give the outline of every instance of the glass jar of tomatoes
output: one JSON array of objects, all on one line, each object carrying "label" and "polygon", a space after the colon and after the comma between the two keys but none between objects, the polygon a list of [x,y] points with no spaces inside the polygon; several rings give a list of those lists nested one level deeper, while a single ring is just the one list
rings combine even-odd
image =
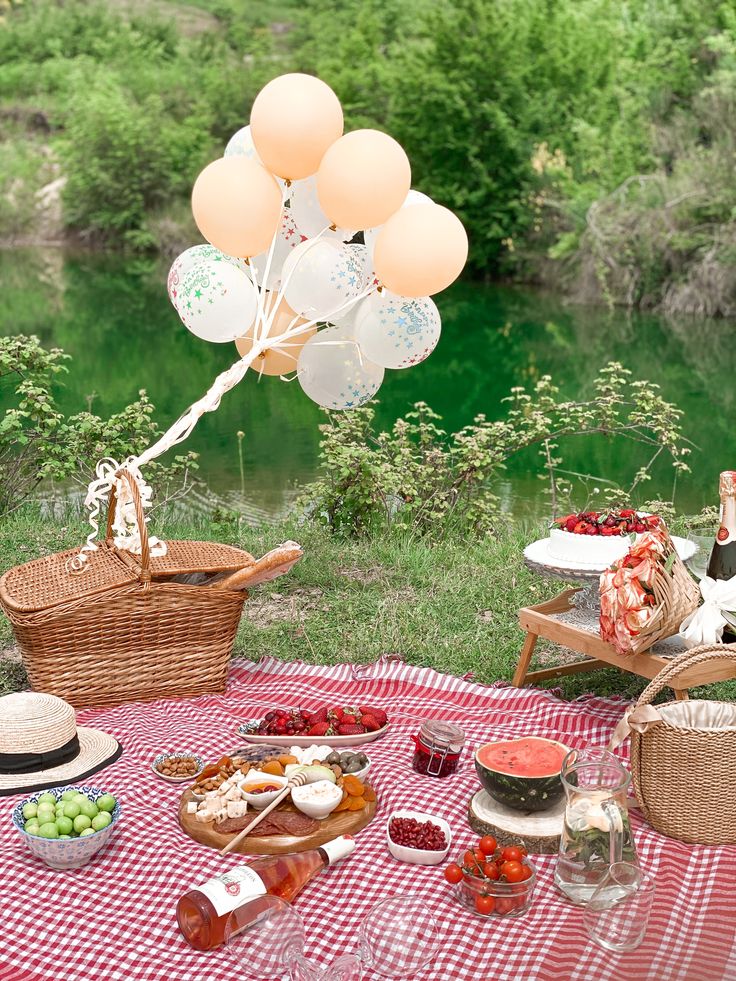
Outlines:
[{"label": "glass jar of tomatoes", "polygon": [[451,723],[439,720],[427,720],[422,725],[417,735],[411,737],[416,745],[411,767],[418,773],[431,776],[444,777],[456,772],[465,740],[465,734],[462,729]]}]

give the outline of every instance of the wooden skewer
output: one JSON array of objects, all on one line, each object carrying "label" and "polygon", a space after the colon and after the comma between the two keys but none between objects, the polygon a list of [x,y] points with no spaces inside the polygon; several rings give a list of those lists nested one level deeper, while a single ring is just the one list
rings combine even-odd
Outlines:
[{"label": "wooden skewer", "polygon": [[277,807],[293,788],[305,785],[307,781],[307,776],[303,773],[298,773],[292,776],[279,795],[265,808],[258,813],[256,817],[221,850],[220,854],[225,854],[233,850],[243,838],[247,836],[253,828],[257,826],[270,811]]}]

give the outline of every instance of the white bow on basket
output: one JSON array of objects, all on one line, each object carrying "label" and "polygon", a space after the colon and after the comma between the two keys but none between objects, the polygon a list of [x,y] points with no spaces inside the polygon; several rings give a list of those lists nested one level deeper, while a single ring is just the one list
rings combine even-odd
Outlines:
[{"label": "white bow on basket", "polygon": [[[98,537],[100,510],[114,492],[114,511],[110,525],[115,546],[119,549],[138,555],[142,554],[141,531],[136,513],[136,504],[132,487],[136,487],[142,512],[151,507],[153,491],[144,479],[139,468],[132,458],[121,465],[111,458],[106,458],[98,462],[96,469],[96,479],[89,484],[84,506],[90,510],[89,521],[92,529],[84,546],[67,564],[70,571],[81,572],[86,568],[90,554],[99,548],[94,539]],[[148,536],[149,553],[153,557],[165,555],[167,550],[166,543],[153,536]]]},{"label": "white bow on basket", "polygon": [[703,604],[681,622],[680,635],[687,648],[703,645],[712,645],[722,642],[723,629],[729,622],[722,612],[736,610],[736,576],[728,580],[716,580],[707,576],[700,580],[700,591],[703,598]]}]

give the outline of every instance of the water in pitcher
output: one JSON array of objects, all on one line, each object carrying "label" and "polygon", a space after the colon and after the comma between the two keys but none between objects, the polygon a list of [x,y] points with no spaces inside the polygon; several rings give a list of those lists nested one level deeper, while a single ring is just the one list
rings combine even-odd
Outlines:
[{"label": "water in pitcher", "polygon": [[[555,884],[575,904],[586,905],[612,865],[622,861],[638,865],[628,814],[626,792],[631,775],[610,752],[599,749],[573,750],[563,761],[561,776],[566,795],[566,809],[555,876]],[[613,903],[617,901],[616,886],[612,882],[609,894],[602,898]]]}]

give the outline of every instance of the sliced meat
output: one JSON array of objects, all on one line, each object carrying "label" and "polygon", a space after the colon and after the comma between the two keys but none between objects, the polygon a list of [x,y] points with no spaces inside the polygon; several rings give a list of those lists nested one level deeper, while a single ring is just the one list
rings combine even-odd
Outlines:
[{"label": "sliced meat", "polygon": [[214,828],[217,832],[225,834],[238,832],[244,829],[253,818],[252,812],[236,818],[227,818],[215,823]]}]

